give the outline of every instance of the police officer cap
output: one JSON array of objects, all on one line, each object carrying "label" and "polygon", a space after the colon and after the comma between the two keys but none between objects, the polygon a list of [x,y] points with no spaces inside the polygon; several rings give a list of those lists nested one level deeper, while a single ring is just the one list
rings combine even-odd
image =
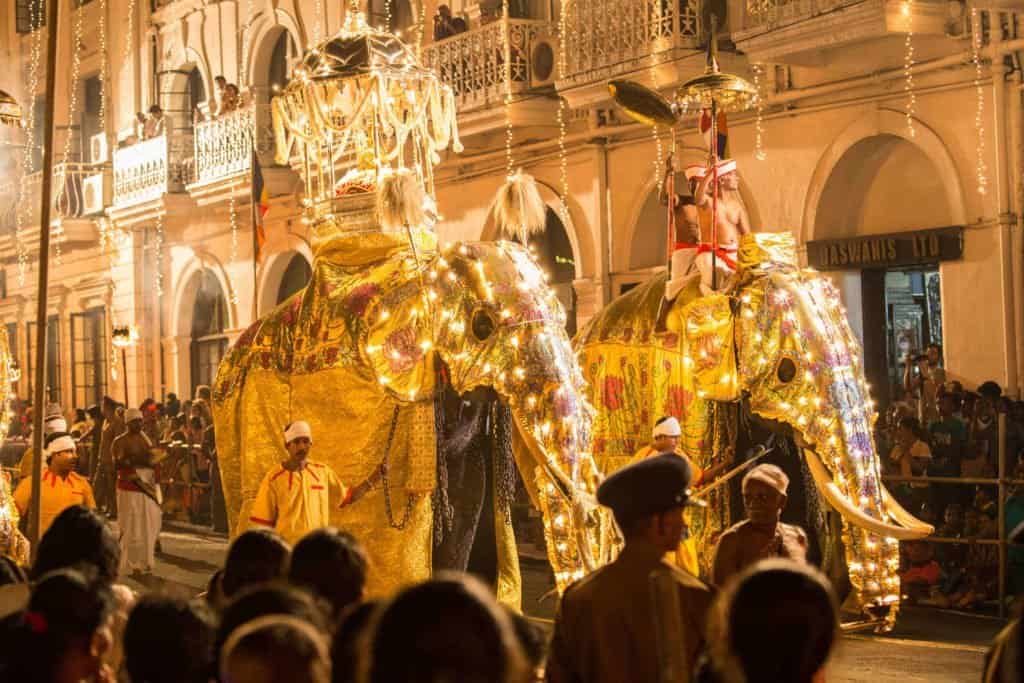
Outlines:
[{"label": "police officer cap", "polygon": [[664,453],[626,466],[608,477],[598,488],[597,497],[599,503],[612,509],[618,520],[633,520],[667,511],[687,504],[692,476],[689,465],[685,459],[676,454]]}]

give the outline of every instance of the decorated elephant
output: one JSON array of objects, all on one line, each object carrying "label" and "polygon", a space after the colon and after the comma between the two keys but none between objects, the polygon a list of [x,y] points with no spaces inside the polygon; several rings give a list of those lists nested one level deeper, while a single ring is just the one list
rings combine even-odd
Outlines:
[{"label": "decorated elephant", "polygon": [[231,527],[242,529],[261,478],[284,457],[282,430],[291,419],[310,421],[314,435],[314,457],[333,467],[347,484],[363,481],[381,464],[386,464],[384,482],[356,503],[332,512],[332,522],[353,532],[366,547],[372,563],[369,591],[379,595],[443,569],[471,569],[493,578],[500,600],[518,605],[520,578],[509,507],[516,468],[543,517],[548,554],[559,587],[603,563],[614,542],[611,520],[592,501],[599,475],[589,451],[592,410],[586,400],[582,376],[564,326],[564,312],[529,252],[515,243],[458,243],[439,250],[433,232],[422,227],[394,233],[377,228],[352,231],[352,217],[320,224],[310,284],[246,330],[220,365],[214,389],[217,446]]},{"label": "decorated elephant", "polygon": [[[747,413],[792,437],[804,455],[796,470],[805,472],[809,491],[842,515],[841,533],[821,538],[823,555],[833,548],[844,548],[853,604],[894,619],[899,600],[899,540],[926,537],[933,529],[900,508],[881,481],[880,459],[873,441],[874,410],[863,373],[861,349],[848,324],[836,290],[828,278],[797,265],[793,238],[787,233],[762,233],[743,237],[735,281],[724,292],[701,296],[697,277],[668,305],[664,305],[664,274],[620,296],[588,323],[575,340],[596,411],[592,450],[597,463],[606,474],[622,466],[649,437],[653,423],[663,413],[676,416],[684,427],[680,447],[703,468],[719,462],[737,442],[737,417]],[[728,486],[707,492],[709,508],[692,516],[705,564],[719,532],[733,520]]]},{"label": "decorated elephant", "polygon": [[[30,549],[28,541],[19,529],[19,515],[11,491],[11,485],[6,472],[0,472],[0,555],[11,558],[20,565],[27,566],[30,560]],[[0,330],[0,407],[6,412],[8,400],[11,396],[10,388],[11,382],[17,379],[15,367],[13,363],[6,330]],[[0,443],[6,438],[9,423],[5,420],[0,423]]]}]

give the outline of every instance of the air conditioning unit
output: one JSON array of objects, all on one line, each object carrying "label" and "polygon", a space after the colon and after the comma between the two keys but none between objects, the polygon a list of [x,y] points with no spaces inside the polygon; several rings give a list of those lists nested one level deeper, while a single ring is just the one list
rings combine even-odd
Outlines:
[{"label": "air conditioning unit", "polygon": [[108,141],[105,133],[97,133],[90,137],[90,162],[93,164],[99,164],[106,163],[109,159]]},{"label": "air conditioning unit", "polygon": [[90,175],[85,177],[82,182],[82,193],[83,215],[90,215],[102,213],[105,206],[109,203],[107,193],[109,186],[103,173]]},{"label": "air conditioning unit", "polygon": [[557,73],[557,63],[559,46],[557,36],[553,34],[540,33],[530,41],[530,88],[537,88],[554,84]]}]

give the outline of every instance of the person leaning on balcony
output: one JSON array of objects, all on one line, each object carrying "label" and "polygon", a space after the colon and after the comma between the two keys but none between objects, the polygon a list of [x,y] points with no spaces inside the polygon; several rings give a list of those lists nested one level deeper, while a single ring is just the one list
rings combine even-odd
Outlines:
[{"label": "person leaning on balcony", "polygon": [[437,12],[433,19],[434,23],[433,34],[435,42],[445,39],[454,35],[458,32],[453,24],[452,14],[449,6],[445,4],[438,5]]},{"label": "person leaning on balcony", "polygon": [[163,112],[159,105],[154,104],[149,109],[149,116],[146,121],[143,132],[143,138],[148,140],[163,135],[166,131],[166,126],[167,122]]}]

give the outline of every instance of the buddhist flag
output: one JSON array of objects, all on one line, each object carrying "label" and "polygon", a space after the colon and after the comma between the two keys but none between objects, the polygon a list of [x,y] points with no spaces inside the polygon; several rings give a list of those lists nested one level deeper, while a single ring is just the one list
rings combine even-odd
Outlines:
[{"label": "buddhist flag", "polygon": [[[727,116],[723,110],[718,113],[717,132],[717,154],[718,158],[726,158],[727,154],[726,152],[728,136]],[[706,109],[702,109],[699,119],[699,131],[707,146],[710,152],[711,140],[711,116],[710,111]]]},{"label": "buddhist flag", "polygon": [[264,226],[264,218],[269,210],[269,196],[265,186],[261,168],[257,154],[253,149],[252,160],[252,174],[251,193],[253,205],[252,219],[253,223],[254,249],[254,259],[256,263],[260,263],[262,259],[262,253],[266,238]]}]

